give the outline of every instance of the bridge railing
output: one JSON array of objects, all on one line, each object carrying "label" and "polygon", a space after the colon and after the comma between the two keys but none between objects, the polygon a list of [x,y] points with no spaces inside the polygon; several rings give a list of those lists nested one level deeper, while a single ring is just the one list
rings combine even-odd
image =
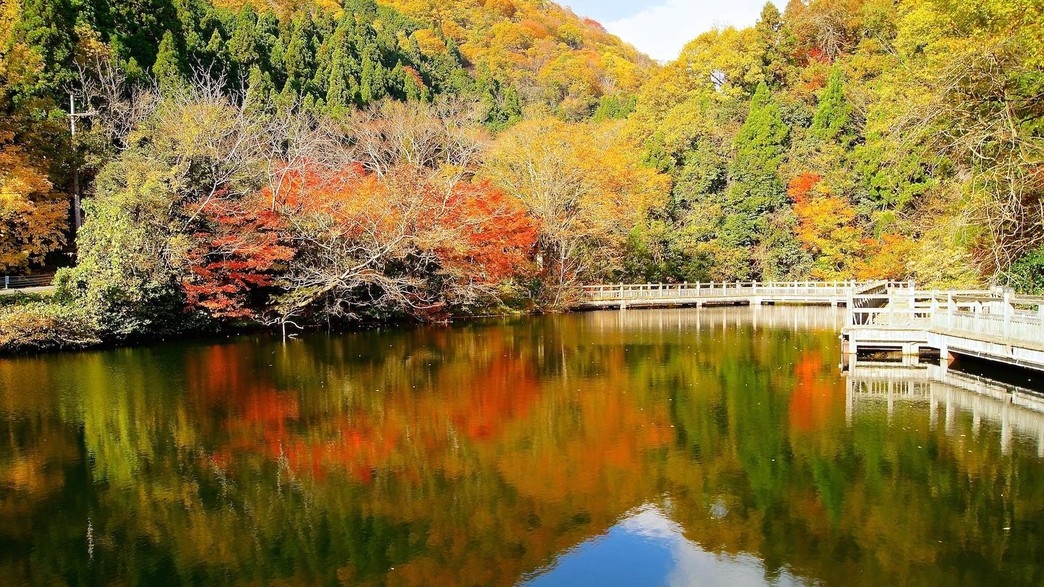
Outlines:
[{"label": "bridge railing", "polygon": [[895,327],[925,326],[936,311],[952,306],[957,310],[966,310],[970,311],[987,303],[1000,300],[995,292],[984,290],[964,290],[943,292],[933,291],[919,291],[914,288],[889,287],[886,293],[857,294],[852,296],[852,304],[849,312],[848,326],[872,326]]},{"label": "bridge railing", "polygon": [[821,282],[810,281],[776,282],[738,281],[734,282],[707,282],[664,284],[611,284],[583,286],[584,297],[590,301],[621,301],[659,299],[668,300],[672,299],[773,297],[812,298],[830,298],[847,297],[879,285],[885,288],[904,288],[912,286],[906,282],[867,282],[845,281]]},{"label": "bridge railing", "polygon": [[40,274],[42,275],[24,276],[17,276],[5,275],[0,278],[0,289],[6,290],[15,289],[20,289],[34,287],[46,287],[52,285],[54,274]]},{"label": "bridge railing", "polygon": [[943,292],[892,292],[887,298],[887,304],[879,307],[865,307],[865,301],[882,299],[873,295],[853,295],[853,306],[849,312],[849,326],[866,326],[870,327],[942,329],[968,334],[977,338],[993,337],[1011,340],[1034,342],[1044,345],[1044,297],[1020,296],[988,290],[963,290]]},{"label": "bridge railing", "polygon": [[980,337],[992,337],[1013,340],[1033,342],[1044,345],[1044,305],[1039,305],[1036,312],[1020,310],[1012,305],[1006,305],[999,313],[979,311],[958,311],[936,312],[931,318],[931,327],[970,334]]}]

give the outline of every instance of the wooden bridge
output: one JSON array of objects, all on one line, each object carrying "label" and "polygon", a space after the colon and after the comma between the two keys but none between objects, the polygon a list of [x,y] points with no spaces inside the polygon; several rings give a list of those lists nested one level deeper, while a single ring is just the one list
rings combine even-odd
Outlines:
[{"label": "wooden bridge", "polygon": [[842,329],[843,353],[852,358],[864,352],[893,351],[908,356],[916,356],[923,351],[937,352],[943,357],[969,356],[1044,371],[1044,297],[1014,295],[1003,290],[928,291],[909,288],[888,288],[884,290],[853,295],[846,326]]},{"label": "wooden bridge", "polygon": [[833,282],[754,282],[722,282],[667,284],[636,284],[592,285],[583,287],[583,295],[574,308],[581,309],[660,307],[727,305],[796,304],[813,305],[851,306],[854,297],[887,291],[893,289],[912,288],[913,284],[907,283],[878,281],[874,282],[839,281]]},{"label": "wooden bridge", "polygon": [[944,358],[964,355],[1044,371],[1044,297],[1018,296],[1000,289],[935,291],[919,290],[914,283],[889,281],[859,282],[853,281],[807,282],[726,282],[663,284],[622,284],[586,286],[574,309],[666,307],[697,307],[713,305],[742,305],[785,304],[846,306],[849,315],[842,330],[843,350],[847,362],[861,353],[888,352],[915,357],[925,352],[940,355]]}]

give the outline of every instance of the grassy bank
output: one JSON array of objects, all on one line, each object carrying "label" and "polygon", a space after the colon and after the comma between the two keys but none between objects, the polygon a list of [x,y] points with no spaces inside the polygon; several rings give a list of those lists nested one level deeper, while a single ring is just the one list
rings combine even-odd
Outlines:
[{"label": "grassy bank", "polygon": [[81,349],[101,344],[103,339],[98,335],[96,326],[85,311],[72,305],[63,303],[50,294],[27,293],[14,293],[0,297],[0,354],[9,354],[25,352]]}]

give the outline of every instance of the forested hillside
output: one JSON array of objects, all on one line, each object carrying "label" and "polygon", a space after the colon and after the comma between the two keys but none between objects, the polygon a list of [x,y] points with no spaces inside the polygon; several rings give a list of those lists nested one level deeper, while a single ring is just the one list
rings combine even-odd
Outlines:
[{"label": "forested hillside", "polygon": [[[928,286],[1005,283],[1027,292],[1044,290],[1044,1],[793,0],[781,10],[768,3],[755,27],[713,31],[694,38],[677,61],[659,66],[597,25],[544,0],[277,0],[5,0],[0,25],[0,273],[25,273],[62,266],[55,299],[2,311],[0,347],[73,346],[245,322],[289,326],[396,317],[429,320],[465,313],[565,308],[582,282],[912,278]],[[74,195],[82,195],[84,225],[77,231]]]},{"label": "forested hillside", "polygon": [[825,0],[806,3],[794,0],[781,13],[769,4],[755,28],[706,33],[687,45],[680,59],[660,71],[641,97],[632,121],[635,132],[648,145],[650,161],[675,179],[670,206],[646,236],[646,249],[658,268],[654,275],[726,279],[811,277],[822,278],[911,278],[935,286],[997,279],[1029,290],[1041,287],[1044,137],[1043,3],[1038,0],[951,2],[939,0]]}]

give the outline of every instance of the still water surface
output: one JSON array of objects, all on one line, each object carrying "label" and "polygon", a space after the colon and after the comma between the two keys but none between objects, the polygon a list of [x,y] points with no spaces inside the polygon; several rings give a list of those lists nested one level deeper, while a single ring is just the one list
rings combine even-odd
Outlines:
[{"label": "still water surface", "polygon": [[880,384],[851,382],[838,372],[840,313],[827,309],[764,308],[613,312],[304,338],[289,343],[254,337],[96,352],[0,360],[0,584],[344,584],[379,585],[1044,585],[1044,418],[942,385],[908,384],[904,393],[885,400]]}]

